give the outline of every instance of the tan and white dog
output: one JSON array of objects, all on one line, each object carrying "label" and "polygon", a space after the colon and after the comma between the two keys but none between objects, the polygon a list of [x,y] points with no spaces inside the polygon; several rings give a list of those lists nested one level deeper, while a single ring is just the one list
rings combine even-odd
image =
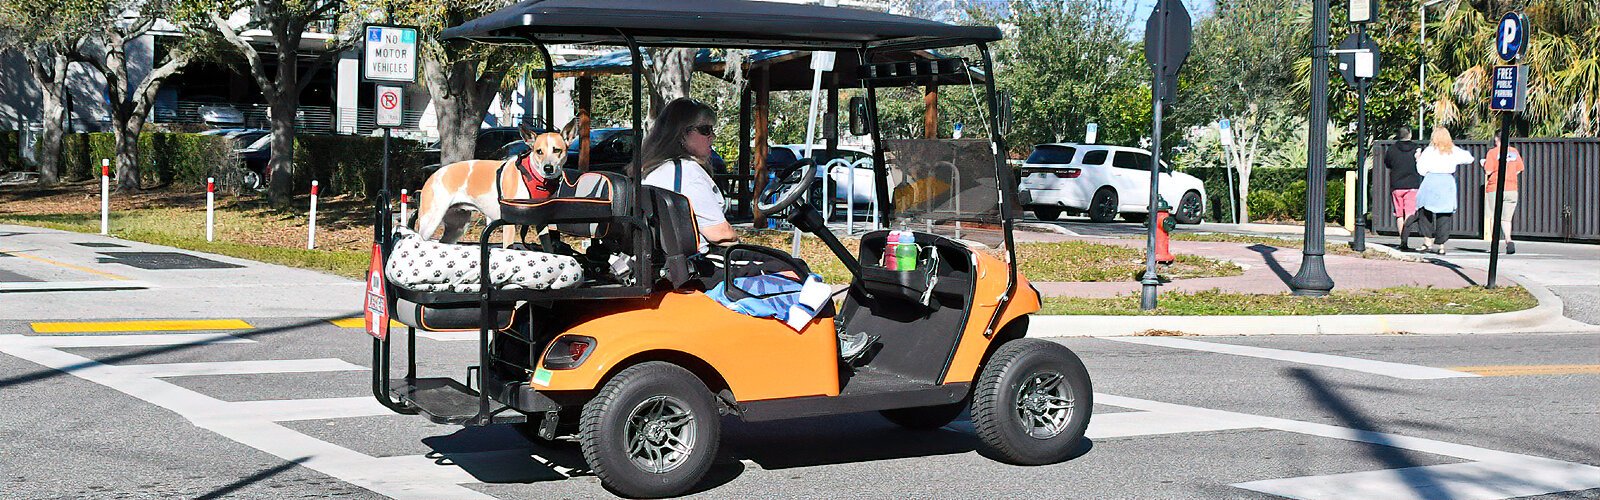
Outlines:
[{"label": "tan and white dog", "polygon": [[[425,238],[431,238],[436,229],[443,227],[440,242],[455,243],[463,234],[474,210],[489,220],[500,219],[499,199],[543,199],[554,195],[564,178],[563,166],[566,160],[567,142],[561,133],[553,132],[538,134],[524,127],[522,131],[523,139],[530,147],[526,164],[516,166],[514,158],[503,161],[485,160],[472,160],[453,163],[440,168],[429,177],[420,191],[416,230]],[[504,233],[505,244],[510,245],[513,240],[512,228],[506,227]],[[497,170],[499,175],[500,197],[495,192]]]}]

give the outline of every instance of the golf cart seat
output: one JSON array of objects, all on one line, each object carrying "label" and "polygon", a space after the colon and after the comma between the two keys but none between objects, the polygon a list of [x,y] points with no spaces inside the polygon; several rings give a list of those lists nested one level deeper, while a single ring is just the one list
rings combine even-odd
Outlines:
[{"label": "golf cart seat", "polygon": [[655,229],[657,258],[653,260],[662,266],[662,275],[676,288],[680,288],[694,279],[697,274],[692,260],[699,254],[699,232],[693,211],[688,199],[682,194],[661,187],[648,186],[646,190],[647,206],[650,210],[649,220],[651,226]]},{"label": "golf cart seat", "polygon": [[632,181],[623,175],[609,172],[588,172],[582,174],[571,184],[561,183],[556,196],[544,199],[500,199],[501,219],[510,224],[540,228],[554,224],[558,232],[568,235],[589,238],[626,238],[627,225],[616,220],[626,216],[633,191]]}]

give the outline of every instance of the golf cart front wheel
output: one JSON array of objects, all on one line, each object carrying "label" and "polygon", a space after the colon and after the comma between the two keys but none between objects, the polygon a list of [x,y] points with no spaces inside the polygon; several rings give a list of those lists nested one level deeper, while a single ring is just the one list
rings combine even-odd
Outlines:
[{"label": "golf cart front wheel", "polygon": [[599,393],[583,407],[579,439],[584,457],[602,484],[623,497],[667,497],[685,493],[701,480],[711,466],[718,447],[720,420],[711,393],[699,379],[686,369],[666,362],[647,362],[623,370],[603,386]]},{"label": "golf cart front wheel", "polygon": [[1093,404],[1091,383],[1085,367],[1073,352],[1060,344],[1037,339],[1012,340],[999,347],[982,370],[976,383],[972,411],[973,424],[981,441],[999,460],[1019,465],[1041,465],[1063,461],[1079,447],[1089,422]]}]

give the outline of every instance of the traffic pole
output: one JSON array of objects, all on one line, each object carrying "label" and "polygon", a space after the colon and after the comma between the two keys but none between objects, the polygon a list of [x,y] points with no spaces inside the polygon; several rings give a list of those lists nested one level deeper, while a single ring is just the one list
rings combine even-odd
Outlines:
[{"label": "traffic pole", "polygon": [[109,193],[110,163],[109,159],[102,159],[102,173],[100,186],[101,202],[100,235],[109,235]]},{"label": "traffic pole", "polygon": [[206,218],[206,240],[209,242],[213,241],[214,233],[214,178],[207,177],[207,193],[206,197],[207,201]]},{"label": "traffic pole", "polygon": [[316,223],[316,219],[318,196],[318,181],[313,180],[311,186],[309,221],[308,232],[307,249],[314,249],[315,243]]},{"label": "traffic pole", "polygon": [[1501,112],[1500,147],[1498,158],[1496,186],[1495,185],[1496,200],[1494,205],[1492,237],[1490,252],[1490,258],[1486,288],[1492,289],[1496,287],[1497,273],[1500,243],[1502,238],[1510,236],[1503,234],[1502,225],[1505,185],[1506,165],[1510,148],[1511,112]]}]

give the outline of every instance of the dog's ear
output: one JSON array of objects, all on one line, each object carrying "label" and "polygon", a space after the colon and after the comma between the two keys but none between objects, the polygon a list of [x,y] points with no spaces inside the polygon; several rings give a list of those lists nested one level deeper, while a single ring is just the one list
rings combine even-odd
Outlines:
[{"label": "dog's ear", "polygon": [[569,143],[577,138],[577,131],[579,124],[579,120],[576,116],[566,124],[560,131],[562,136],[563,140]]},{"label": "dog's ear", "polygon": [[538,136],[542,133],[536,125],[530,121],[522,121],[518,126],[519,134],[523,141],[531,144],[537,136]]}]

